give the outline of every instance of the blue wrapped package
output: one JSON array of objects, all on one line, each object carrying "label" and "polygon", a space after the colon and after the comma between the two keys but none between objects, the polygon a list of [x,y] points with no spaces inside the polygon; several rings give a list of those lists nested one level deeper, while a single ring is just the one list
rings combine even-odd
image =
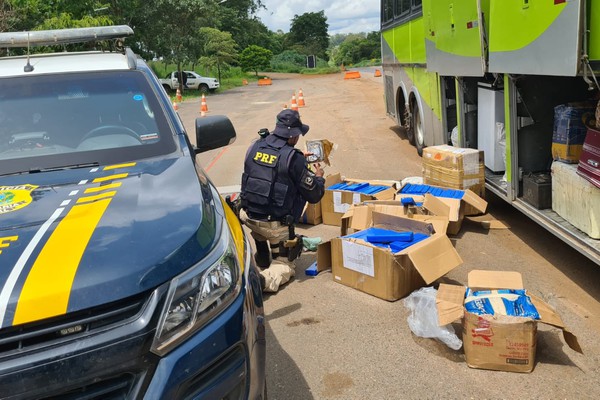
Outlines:
[{"label": "blue wrapped package", "polygon": [[447,189],[434,187],[428,185],[418,184],[405,184],[399,192],[403,194],[408,194],[423,195],[429,193],[437,197],[453,198],[458,199],[462,199],[464,195],[464,190]]},{"label": "blue wrapped package", "polygon": [[472,291],[469,287],[466,292],[465,307],[466,311],[474,314],[481,315],[487,314],[490,315],[502,315],[531,318],[536,320],[540,319],[539,313],[524,289],[515,290],[511,289]]},{"label": "blue wrapped package", "polygon": [[405,242],[409,242],[413,241],[414,236],[413,232],[391,232],[385,234],[367,235],[367,241],[370,243],[389,243],[397,241]]},{"label": "blue wrapped package", "polygon": [[[372,227],[365,230],[361,231],[343,237],[346,238],[354,238],[361,239],[373,245],[378,247],[390,249],[394,254],[430,237],[428,235],[420,233],[406,232],[400,232]],[[384,242],[380,238],[390,238],[396,235],[401,235],[395,237],[398,238],[404,236],[403,240],[396,240]],[[405,240],[408,236],[402,235],[409,233],[413,236],[409,242]]]}]

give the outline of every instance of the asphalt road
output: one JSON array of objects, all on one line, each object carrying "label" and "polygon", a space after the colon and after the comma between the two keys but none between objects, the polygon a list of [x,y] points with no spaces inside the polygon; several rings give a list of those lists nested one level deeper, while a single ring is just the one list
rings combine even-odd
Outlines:
[{"label": "asphalt road", "polygon": [[[475,223],[465,222],[461,233],[450,239],[465,262],[438,282],[466,284],[467,272],[474,269],[514,270],[522,273],[525,287],[554,306],[567,325],[578,337],[585,354],[576,353],[566,346],[559,329],[540,324],[538,328],[537,362],[531,375],[472,369],[466,365],[462,351],[455,351],[434,340],[416,337],[410,330],[406,320],[409,314],[402,301],[388,302],[334,282],[331,273],[326,271],[315,277],[307,277],[303,270],[315,260],[315,253],[305,253],[297,263],[297,276],[276,294],[264,296],[268,331],[268,384],[270,399],[346,399],[513,398],[576,399],[597,398],[600,379],[600,320],[600,268],[500,200],[488,196],[490,215],[506,224],[510,229],[487,230]],[[301,109],[302,120],[312,127],[306,138],[327,138],[337,145],[326,173],[338,172],[350,178],[399,180],[421,174],[421,161],[404,135],[385,114],[382,83],[370,70],[363,70],[361,79],[345,80],[341,74],[316,77],[272,74],[273,85],[261,87],[254,84],[207,97],[209,114],[227,114],[237,129],[238,140],[228,147],[201,154],[199,159],[215,184],[226,191],[239,184],[245,151],[261,127],[273,129],[275,116],[298,89],[302,88],[307,106]],[[193,132],[194,119],[199,116],[200,100],[181,103],[179,113],[189,132]],[[339,227],[320,225],[300,228],[304,234],[326,240],[339,235]]]}]

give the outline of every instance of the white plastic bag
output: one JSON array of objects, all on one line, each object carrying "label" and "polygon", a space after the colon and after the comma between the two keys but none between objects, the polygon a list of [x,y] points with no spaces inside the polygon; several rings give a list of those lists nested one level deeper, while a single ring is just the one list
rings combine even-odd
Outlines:
[{"label": "white plastic bag", "polygon": [[451,136],[451,142],[453,147],[460,147],[459,135],[458,134],[458,127],[456,126],[452,129]]},{"label": "white plastic bag", "polygon": [[462,346],[462,341],[458,338],[452,325],[438,326],[438,315],[436,305],[436,300],[437,290],[431,287],[425,287],[411,293],[404,301],[404,305],[412,312],[407,319],[409,327],[414,334],[420,337],[429,338],[434,338],[444,343],[453,350],[459,350]]}]

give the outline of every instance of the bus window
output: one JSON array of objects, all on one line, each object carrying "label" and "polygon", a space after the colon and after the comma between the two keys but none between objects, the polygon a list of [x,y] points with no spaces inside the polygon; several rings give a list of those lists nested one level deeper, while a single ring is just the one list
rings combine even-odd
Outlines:
[{"label": "bus window", "polygon": [[411,0],[395,0],[395,16],[397,17],[402,16],[406,14],[410,11],[411,5]]},{"label": "bus window", "polygon": [[422,4],[422,0],[414,0],[412,1],[413,7],[413,9],[421,8]]},{"label": "bus window", "polygon": [[394,0],[382,0],[382,24],[385,24],[392,21],[394,16],[393,8],[394,2]]}]

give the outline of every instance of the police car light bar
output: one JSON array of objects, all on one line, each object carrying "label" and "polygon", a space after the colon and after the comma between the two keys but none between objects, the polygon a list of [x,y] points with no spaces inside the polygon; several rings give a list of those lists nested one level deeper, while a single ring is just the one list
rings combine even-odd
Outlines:
[{"label": "police car light bar", "polygon": [[0,48],[10,48],[34,46],[45,46],[88,42],[122,38],[133,35],[133,31],[128,25],[121,25],[117,26],[110,26],[53,30],[14,32],[8,32],[0,33]]}]

